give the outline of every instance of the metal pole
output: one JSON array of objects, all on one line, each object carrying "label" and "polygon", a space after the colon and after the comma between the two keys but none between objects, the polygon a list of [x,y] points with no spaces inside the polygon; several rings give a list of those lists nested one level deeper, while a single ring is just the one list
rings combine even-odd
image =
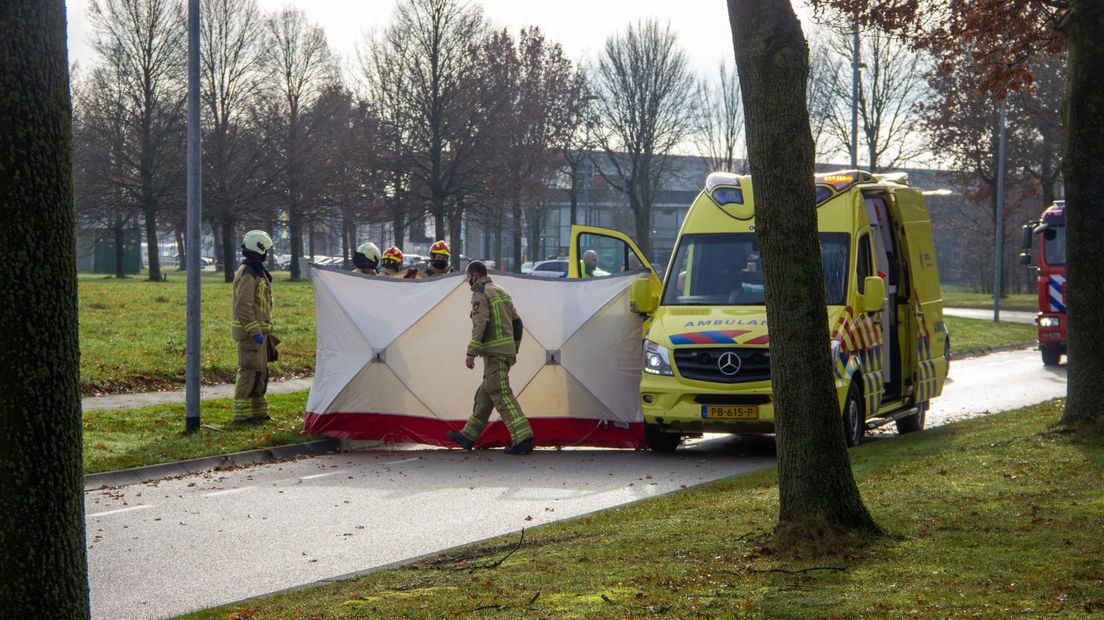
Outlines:
[{"label": "metal pole", "polygon": [[993,288],[994,302],[994,322],[999,321],[1002,286],[1002,256],[1003,234],[1003,218],[1005,183],[1006,120],[1006,104],[1002,100],[999,115],[999,133],[998,148],[996,202],[994,216],[994,254],[994,284]]},{"label": "metal pole", "polygon": [[852,66],[851,139],[851,169],[858,169],[858,159],[857,155],[858,147],[858,107],[859,85],[859,31],[858,22],[856,21],[853,26],[852,37]]},{"label": "metal pole", "polygon": [[188,0],[188,58],[187,185],[186,259],[187,267],[186,307],[186,408],[185,433],[192,433],[199,430],[201,424],[200,409],[200,316],[201,280],[200,263],[201,181],[200,108],[199,92],[200,74],[199,49],[200,44],[199,29],[199,0]]},{"label": "metal pole", "polygon": [[[590,225],[589,216],[589,190],[593,180],[593,175],[590,170],[589,143],[590,121],[590,104],[591,98],[589,95],[586,101],[585,116],[584,120],[585,126],[584,151],[583,155],[584,159],[583,171],[583,220],[586,225]],[[572,225],[577,224],[573,220]]]}]

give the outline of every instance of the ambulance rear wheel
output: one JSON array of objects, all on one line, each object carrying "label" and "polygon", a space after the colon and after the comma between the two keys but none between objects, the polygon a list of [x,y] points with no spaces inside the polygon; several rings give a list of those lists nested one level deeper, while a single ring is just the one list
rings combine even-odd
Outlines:
[{"label": "ambulance rear wheel", "polygon": [[1061,354],[1060,350],[1052,348],[1041,348],[1042,359],[1045,366],[1056,366],[1060,365]]},{"label": "ambulance rear wheel", "polygon": [[865,424],[861,391],[857,384],[853,383],[848,393],[843,412],[843,420],[845,439],[849,448],[860,445],[865,428]]},{"label": "ambulance rear wheel", "polygon": [[900,418],[895,421],[897,430],[899,434],[911,433],[921,431],[924,427],[926,419],[926,411],[930,402],[926,401],[917,405],[916,412],[912,415]]},{"label": "ambulance rear wheel", "polygon": [[656,452],[674,452],[680,443],[682,438],[680,434],[664,432],[659,429],[658,426],[645,423],[645,438],[650,449]]}]

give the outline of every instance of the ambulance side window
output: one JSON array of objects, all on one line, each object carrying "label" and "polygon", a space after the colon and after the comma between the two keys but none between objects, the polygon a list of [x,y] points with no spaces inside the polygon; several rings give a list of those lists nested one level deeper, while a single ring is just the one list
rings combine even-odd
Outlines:
[{"label": "ambulance side window", "polygon": [[864,234],[859,238],[856,257],[856,280],[857,290],[859,294],[865,293],[865,279],[873,274],[869,234]]},{"label": "ambulance side window", "polygon": [[578,255],[580,259],[580,271],[588,269],[588,277],[599,277],[644,268],[643,264],[632,248],[622,240],[604,235],[588,233],[581,233],[578,238]]}]

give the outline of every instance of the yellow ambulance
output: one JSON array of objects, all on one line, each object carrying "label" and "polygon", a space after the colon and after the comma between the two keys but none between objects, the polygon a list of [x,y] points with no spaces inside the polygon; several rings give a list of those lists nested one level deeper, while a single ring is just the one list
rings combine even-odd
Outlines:
[{"label": "yellow ambulance", "polygon": [[[775,432],[768,327],[765,310],[761,266],[755,234],[754,189],[751,177],[713,172],[685,216],[662,282],[632,240],[620,232],[594,227],[573,226],[568,277],[579,277],[584,254],[606,272],[646,269],[648,275],[632,283],[631,306],[644,317],[643,369],[640,390],[646,440],[654,451],[674,451],[683,437],[708,432],[767,434]],[[922,430],[930,400],[940,394],[948,371],[948,347],[931,224],[922,192],[908,186],[907,175],[850,171],[816,176],[818,223],[828,316],[826,346],[831,346],[835,380],[847,444],[858,445],[865,430],[893,421],[901,434]]]}]

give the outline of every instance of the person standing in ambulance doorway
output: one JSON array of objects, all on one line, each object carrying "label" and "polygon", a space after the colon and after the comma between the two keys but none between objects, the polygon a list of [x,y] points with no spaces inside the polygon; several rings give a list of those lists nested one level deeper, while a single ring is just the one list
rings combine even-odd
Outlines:
[{"label": "person standing in ambulance doorway", "polygon": [[492,410],[497,409],[511,436],[511,446],[503,450],[507,454],[525,455],[533,452],[533,435],[531,426],[521,410],[509,384],[509,370],[514,365],[522,333],[522,325],[508,294],[488,277],[486,265],[477,259],[469,264],[466,272],[473,295],[470,315],[472,322],[472,337],[467,349],[465,364],[468,369],[475,369],[475,357],[483,357],[484,365],[483,380],[475,395],[473,411],[462,430],[446,432],[446,438],[467,450],[471,450],[486,426]]},{"label": "person standing in ambulance doorway", "polygon": [[424,271],[415,270],[412,275],[408,275],[407,278],[418,279],[426,279],[448,274],[456,270],[449,265],[450,253],[450,249],[447,243],[443,240],[438,240],[431,246],[429,254],[429,263]]},{"label": "person standing in ambulance doorway", "polygon": [[242,245],[243,260],[235,275],[233,287],[231,332],[237,345],[238,367],[232,411],[234,422],[258,423],[270,420],[266,396],[268,380],[268,364],[277,358],[276,347],[279,341],[273,333],[272,315],[273,299],[271,288],[272,277],[263,264],[273,244],[271,237],[263,231],[253,230],[245,233]]},{"label": "person standing in ambulance doorway", "polygon": [[391,246],[384,251],[381,262],[381,267],[379,274],[386,277],[397,278],[405,278],[409,272],[402,270],[403,253],[397,246]]},{"label": "person standing in ambulance doorway", "polygon": [[596,273],[598,261],[598,254],[593,250],[586,250],[580,262],[580,278],[591,278],[596,277]]},{"label": "person standing in ambulance doorway", "polygon": [[378,248],[374,243],[366,242],[357,247],[353,257],[353,263],[356,271],[369,275],[377,275],[377,271],[380,260],[380,252]]}]

